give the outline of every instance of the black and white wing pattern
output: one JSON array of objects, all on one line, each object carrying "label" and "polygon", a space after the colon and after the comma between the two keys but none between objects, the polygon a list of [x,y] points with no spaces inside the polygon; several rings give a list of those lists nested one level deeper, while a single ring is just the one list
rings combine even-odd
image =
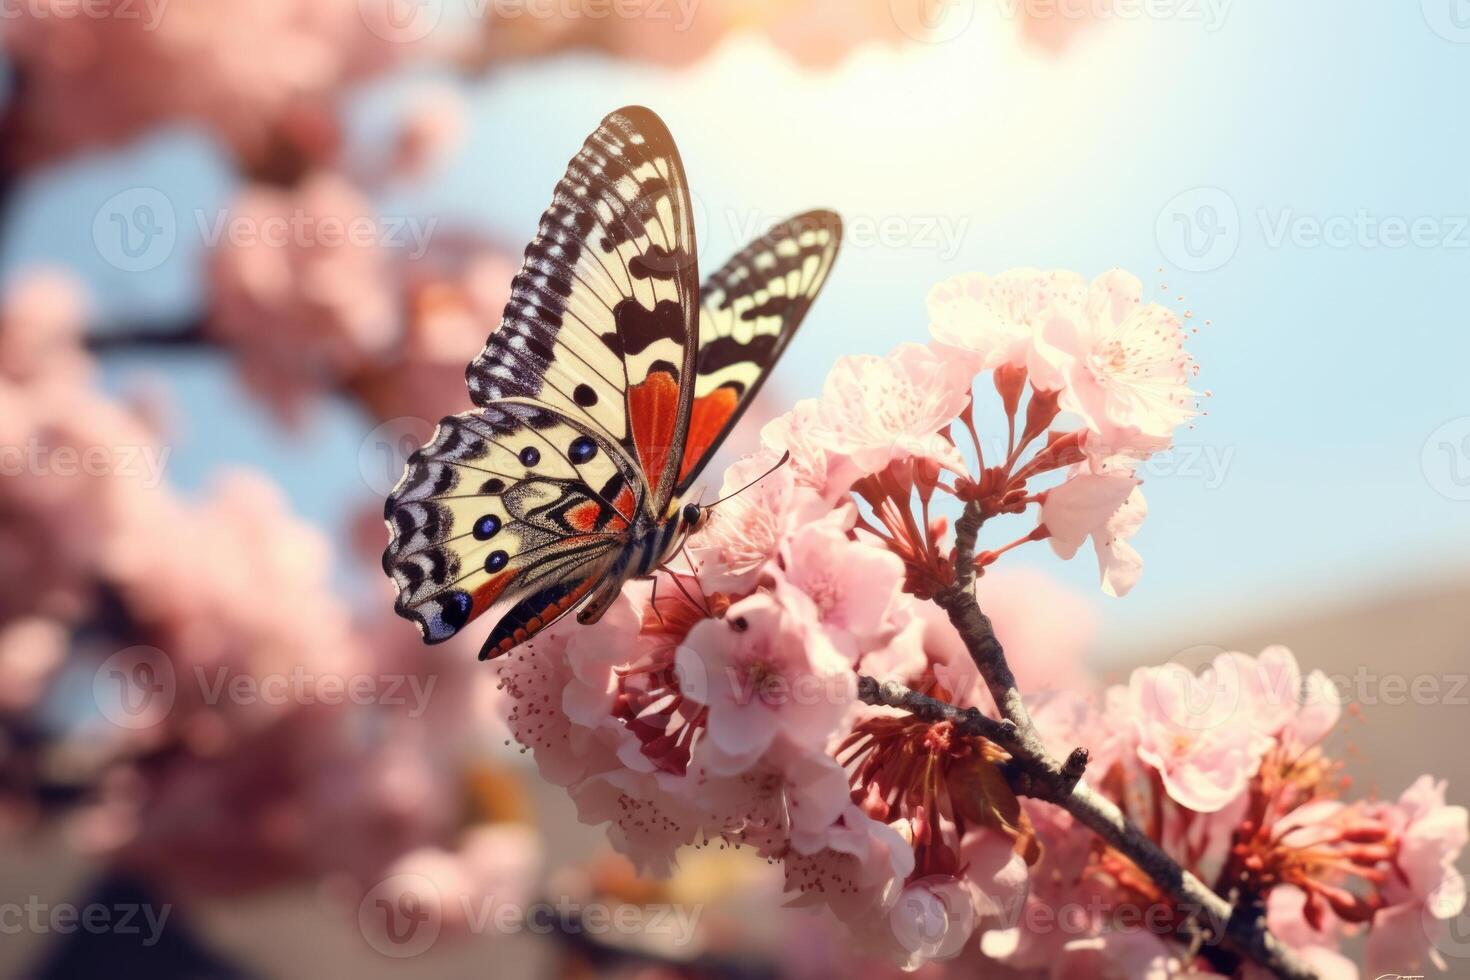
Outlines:
[{"label": "black and white wing pattern", "polygon": [[676,493],[685,493],[757,393],[824,284],[838,253],[842,234],[841,218],[831,211],[819,210],[801,214],[771,228],[765,235],[748,245],[708,278],[701,290],[700,338],[691,421]]},{"label": "black and white wing pattern", "polygon": [[628,107],[609,114],[569,164],[515,280],[503,320],[466,372],[471,396],[481,406],[512,399],[542,405],[593,428],[638,461],[651,486],[645,500],[651,517],[662,518],[672,496],[694,391],[686,382],[694,370],[698,346],[698,268],[687,182],[674,141],[660,119],[646,108]]},{"label": "black and white wing pattern", "polygon": [[412,455],[384,510],[391,537],[382,565],[399,589],[396,612],[416,622],[427,642],[448,640],[470,621],[487,611],[496,622],[485,650],[491,655],[535,635],[587,596],[620,551],[638,505],[639,476],[625,455],[592,429],[545,409],[512,403],[445,418],[430,444]]}]

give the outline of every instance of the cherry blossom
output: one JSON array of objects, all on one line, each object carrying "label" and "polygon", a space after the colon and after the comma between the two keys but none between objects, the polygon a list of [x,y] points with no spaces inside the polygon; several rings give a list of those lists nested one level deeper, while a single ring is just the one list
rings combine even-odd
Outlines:
[{"label": "cherry blossom", "polygon": [[776,558],[785,536],[797,528],[820,520],[844,525],[852,519],[848,508],[832,509],[815,490],[797,483],[794,474],[780,463],[780,457],[766,451],[742,459],[728,469],[721,492],[722,501],[713,509],[706,523],[691,540],[688,547],[694,561],[701,566],[711,588],[727,592],[746,592],[756,584],[766,563]]},{"label": "cherry blossom", "polygon": [[1142,284],[1133,276],[1116,268],[1092,281],[1078,315],[1050,317],[1041,333],[1044,355],[1063,376],[1062,407],[1083,417],[1091,435],[1087,445],[1093,459],[1113,455],[1145,456],[1167,446],[1176,429],[1194,416],[1195,394],[1188,386],[1195,369],[1192,358],[1185,351],[1181,317],[1159,304],[1142,302]]},{"label": "cherry blossom", "polygon": [[855,661],[858,655],[883,646],[900,626],[903,569],[900,560],[889,551],[864,542],[851,540],[840,528],[827,521],[800,527],[787,537],[782,547],[783,570],[777,579],[776,591],[795,604],[810,604],[815,618],[837,649]]},{"label": "cherry blossom", "polygon": [[1449,969],[1439,946],[1449,940],[1448,925],[1462,916],[1466,907],[1466,882],[1456,865],[1470,839],[1470,817],[1464,807],[1446,804],[1446,783],[1425,774],[1403,791],[1396,803],[1382,806],[1377,813],[1393,830],[1400,843],[1394,865],[1395,871],[1384,884],[1385,907],[1376,913],[1368,943],[1368,956],[1371,969]]},{"label": "cherry blossom", "polygon": [[1128,707],[1138,739],[1138,756],[1159,773],[1170,796],[1181,805],[1205,814],[1218,811],[1244,792],[1269,745],[1240,704],[1239,674],[1224,654],[1199,676],[1178,664],[1135,670],[1130,681]]},{"label": "cherry blossom", "polygon": [[1053,317],[1073,317],[1082,306],[1087,287],[1084,279],[1077,274],[1060,270],[1016,269],[993,276],[977,273],[966,274],[941,282],[931,289],[928,299],[931,333],[940,344],[975,355],[980,370],[992,370],[1004,366],[1027,369],[1041,387],[1058,388],[1061,380],[1038,349],[1037,340]]},{"label": "cherry blossom", "polygon": [[972,375],[963,365],[947,359],[931,348],[916,344],[903,344],[886,357],[855,355],[841,358],[828,374],[820,401],[814,438],[833,452],[848,457],[863,473],[876,474],[894,461],[907,457],[933,461],[959,474],[966,470],[958,450],[939,433],[963,410],[968,400]]},{"label": "cherry blossom", "polygon": [[1063,559],[1071,559],[1088,537],[1107,539],[1109,524],[1140,483],[1131,473],[1124,471],[1111,473],[1078,473],[1057,487],[1046,492],[1041,510],[1041,519],[1050,533],[1048,538],[1055,553]]},{"label": "cherry blossom", "polygon": [[777,454],[789,454],[788,461],[795,483],[816,491],[828,502],[844,497],[860,474],[858,468],[845,456],[831,451],[824,447],[815,436],[820,413],[820,403],[815,399],[802,399],[788,412],[768,422],[761,430],[761,440],[765,447]]},{"label": "cherry blossom", "polygon": [[735,772],[766,751],[776,738],[786,738],[799,745],[824,742],[856,694],[850,660],[826,639],[812,616],[770,594],[759,594],[731,606],[723,621],[707,620],[694,628],[678,652],[678,666],[687,688],[691,684],[709,709],[707,740],[711,765]]}]

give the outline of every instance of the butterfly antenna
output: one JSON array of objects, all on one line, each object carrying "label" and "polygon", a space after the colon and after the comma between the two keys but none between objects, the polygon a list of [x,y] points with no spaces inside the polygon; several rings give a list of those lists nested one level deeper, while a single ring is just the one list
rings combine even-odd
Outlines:
[{"label": "butterfly antenna", "polygon": [[765,479],[788,462],[790,458],[790,453],[788,449],[776,463],[765,472],[738,490],[718,499],[709,505],[705,505],[704,509],[711,509],[721,503],[739,495]]}]

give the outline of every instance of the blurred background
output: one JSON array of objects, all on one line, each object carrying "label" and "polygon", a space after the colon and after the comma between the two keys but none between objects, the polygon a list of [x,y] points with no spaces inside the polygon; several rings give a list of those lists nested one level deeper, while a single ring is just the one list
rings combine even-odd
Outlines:
[{"label": "blurred background", "polygon": [[[1284,641],[1354,701],[1353,769],[1364,793],[1427,771],[1450,777],[1451,802],[1470,802],[1460,740],[1470,733],[1470,331],[1463,294],[1470,267],[1470,128],[1461,105],[1470,75],[1470,8],[1461,0],[1373,5],[1167,0],[0,0],[0,771],[0,977],[112,974],[172,977],[462,976],[825,976],[855,969],[830,923],[780,908],[780,875],[733,852],[698,851],[669,883],[639,882],[514,748],[497,720],[497,684],[467,643],[424,649],[379,570],[381,500],[436,418],[468,406],[461,373],[497,320],[521,253],[568,159],[605,112],[632,102],[653,107],[676,135],[691,182],[706,269],[789,213],[820,206],[842,212],[848,237],[830,283],[755,411],[768,418],[816,390],[834,358],[926,338],[925,292],[941,277],[1027,265],[1136,272],[1159,299],[1190,314],[1207,411],[1177,448],[1144,468],[1152,515],[1135,542],[1147,561],[1142,582],[1124,602],[1098,593],[1094,568],[1024,548],[987,586],[1006,630],[1053,615],[1068,625],[1010,645],[1065,645],[1093,677],[1115,681],[1135,665]],[[457,897],[406,945],[375,896],[403,874]],[[557,904],[629,914],[625,927],[570,929]]]}]

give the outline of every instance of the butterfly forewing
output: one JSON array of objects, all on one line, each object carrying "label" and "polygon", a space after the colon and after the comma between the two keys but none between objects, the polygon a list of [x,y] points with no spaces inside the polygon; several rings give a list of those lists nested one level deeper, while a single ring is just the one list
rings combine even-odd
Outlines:
[{"label": "butterfly forewing", "polygon": [[569,164],[516,278],[501,323],[466,372],[472,399],[482,406],[509,399],[538,403],[592,427],[636,458],[651,487],[645,501],[651,517],[663,517],[678,472],[693,391],[685,382],[693,372],[697,348],[698,273],[687,183],[675,145],[664,124],[648,109],[629,107],[608,115]]},{"label": "butterfly forewing", "polygon": [[747,246],[707,279],[701,291],[700,341],[695,380],[695,397],[677,493],[688,489],[758,391],[825,282],[838,252],[842,231],[840,218],[834,212],[818,210],[801,214],[771,228],[764,236]]}]

